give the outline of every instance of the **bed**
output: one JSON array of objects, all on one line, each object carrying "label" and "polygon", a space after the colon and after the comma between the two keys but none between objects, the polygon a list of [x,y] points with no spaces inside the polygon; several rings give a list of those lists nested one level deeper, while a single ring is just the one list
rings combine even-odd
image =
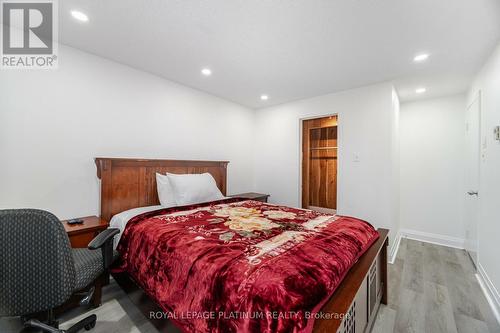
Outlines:
[{"label": "bed", "polygon": [[300,209],[234,198],[180,207],[159,207],[155,173],[196,174],[207,173],[211,174],[222,194],[226,196],[227,162],[97,158],[97,174],[101,181],[101,216],[109,221],[113,216],[140,207],[154,207],[136,211],[125,220],[117,250],[122,256],[112,275],[136,304],[160,331],[215,332],[361,332],[370,330],[381,302],[387,302],[387,229],[375,229],[366,222],[354,218],[328,215]]}]

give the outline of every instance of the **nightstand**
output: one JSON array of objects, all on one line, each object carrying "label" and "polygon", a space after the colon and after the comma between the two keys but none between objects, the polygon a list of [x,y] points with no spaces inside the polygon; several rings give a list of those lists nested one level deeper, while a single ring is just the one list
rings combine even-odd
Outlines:
[{"label": "nightstand", "polygon": [[232,195],[229,196],[232,197],[236,197],[243,198],[251,200],[259,201],[267,203],[269,195],[270,194],[266,194],[251,192],[247,192],[249,193],[244,193]]},{"label": "nightstand", "polygon": [[62,222],[70,240],[71,246],[74,248],[86,248],[91,240],[98,234],[102,231],[108,228],[109,224],[106,220],[96,216],[90,216],[81,218],[84,222],[81,224],[77,224],[69,225],[66,220]]}]

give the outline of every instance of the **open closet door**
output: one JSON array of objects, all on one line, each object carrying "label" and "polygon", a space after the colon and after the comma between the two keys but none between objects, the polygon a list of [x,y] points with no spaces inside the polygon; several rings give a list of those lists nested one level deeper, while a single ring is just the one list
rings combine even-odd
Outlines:
[{"label": "open closet door", "polygon": [[317,119],[304,120],[302,125],[302,154],[303,158],[302,163],[302,206],[305,208],[334,213],[337,207],[337,141],[338,137],[337,116],[331,116]]}]

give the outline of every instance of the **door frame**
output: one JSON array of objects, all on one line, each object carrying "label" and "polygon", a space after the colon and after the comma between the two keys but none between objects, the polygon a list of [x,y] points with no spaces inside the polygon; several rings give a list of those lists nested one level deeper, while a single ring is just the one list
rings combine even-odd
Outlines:
[{"label": "door frame", "polygon": [[[303,153],[302,149],[303,143],[303,122],[308,120],[317,119],[328,117],[337,117],[337,155],[339,161],[341,156],[342,146],[340,117],[340,113],[329,113],[325,114],[321,114],[299,118],[299,143],[298,147],[299,151],[299,170],[298,179],[299,183],[298,190],[298,199],[299,197],[298,207],[305,209],[302,204],[303,182]],[[339,186],[341,171],[340,163],[337,163],[337,200],[336,207],[337,214],[339,211],[339,201],[340,193]]]}]

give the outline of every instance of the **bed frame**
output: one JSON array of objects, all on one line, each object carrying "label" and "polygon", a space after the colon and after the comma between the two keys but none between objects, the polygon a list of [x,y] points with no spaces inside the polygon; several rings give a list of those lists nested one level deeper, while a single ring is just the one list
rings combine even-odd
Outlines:
[{"label": "bed frame", "polygon": [[[380,237],[360,258],[347,274],[332,296],[323,306],[315,321],[313,332],[318,333],[328,333],[335,332],[339,333],[370,332],[374,322],[380,303],[387,304],[387,261],[388,229],[378,229]],[[105,158],[96,158],[97,175],[101,182],[101,217],[109,221],[113,215],[132,208],[159,204],[156,187],[155,172],[162,173],[192,174],[208,172],[213,176],[221,192],[226,196],[227,166],[229,162],[225,161],[201,161],[145,159]],[[112,275],[129,297],[148,319],[151,311],[161,311],[159,307],[137,286],[127,274]],[[163,332],[180,332],[169,320],[161,320],[149,319],[157,329]]]}]

